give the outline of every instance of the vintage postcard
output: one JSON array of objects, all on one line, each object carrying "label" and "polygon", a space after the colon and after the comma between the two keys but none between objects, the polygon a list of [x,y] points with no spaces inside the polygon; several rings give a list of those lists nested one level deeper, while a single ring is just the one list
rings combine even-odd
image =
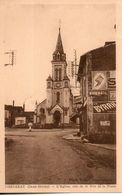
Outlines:
[{"label": "vintage postcard", "polygon": [[84,192],[121,192],[122,188],[121,152],[121,80],[121,49],[122,33],[121,29],[122,13],[121,15],[122,5],[120,1],[68,1],[64,2],[56,1],[45,2],[40,0],[35,1],[23,0],[0,0],[0,36],[1,90],[0,122],[1,120],[0,147],[1,158],[0,165],[0,190],[2,193],[23,192]]}]

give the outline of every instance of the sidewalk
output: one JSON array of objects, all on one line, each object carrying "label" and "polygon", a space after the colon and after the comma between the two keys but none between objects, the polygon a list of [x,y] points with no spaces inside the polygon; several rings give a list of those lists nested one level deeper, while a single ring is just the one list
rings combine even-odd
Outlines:
[{"label": "sidewalk", "polygon": [[77,143],[78,141],[80,146],[81,143],[81,148],[88,152],[88,154],[94,156],[103,161],[105,161],[109,164],[114,168],[116,167],[116,145],[112,144],[100,144],[86,143],[82,143],[81,139],[82,138],[75,135],[74,137],[73,134],[70,134],[62,137],[67,140],[71,140],[75,141],[75,139]]},{"label": "sidewalk", "polygon": [[[111,150],[115,151],[116,149],[116,145],[114,144],[99,144],[89,143],[85,143],[83,144],[96,147],[103,148],[109,150]],[[81,141],[81,137],[71,134],[70,134],[63,136],[64,139],[69,140],[76,140]]]},{"label": "sidewalk", "polygon": [[87,143],[87,144],[91,145],[102,148],[110,150],[116,150],[116,145],[114,144],[99,144]]}]

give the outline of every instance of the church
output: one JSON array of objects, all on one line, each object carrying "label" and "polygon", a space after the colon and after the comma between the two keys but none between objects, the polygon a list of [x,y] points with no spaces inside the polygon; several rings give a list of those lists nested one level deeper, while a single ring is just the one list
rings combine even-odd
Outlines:
[{"label": "church", "polygon": [[[55,50],[53,53],[52,58],[51,64],[52,62],[52,75],[49,75],[46,81],[47,82],[47,86],[46,88],[47,92],[47,96],[46,100],[39,104],[36,109],[37,114],[36,119],[37,123],[40,123],[40,125],[45,123],[45,127],[65,127],[70,125],[70,117],[72,113],[73,101],[73,96],[71,92],[70,85],[70,81],[67,75],[67,68],[66,55],[64,52],[61,36],[60,27],[59,30],[58,37]],[[41,112],[43,109],[43,118]]]}]

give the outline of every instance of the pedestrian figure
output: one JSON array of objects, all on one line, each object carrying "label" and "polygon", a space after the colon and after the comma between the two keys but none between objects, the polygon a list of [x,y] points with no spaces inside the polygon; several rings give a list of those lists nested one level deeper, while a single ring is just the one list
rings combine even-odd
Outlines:
[{"label": "pedestrian figure", "polygon": [[32,124],[33,126],[32,122],[30,122],[28,123],[29,131],[30,133],[32,129]]}]

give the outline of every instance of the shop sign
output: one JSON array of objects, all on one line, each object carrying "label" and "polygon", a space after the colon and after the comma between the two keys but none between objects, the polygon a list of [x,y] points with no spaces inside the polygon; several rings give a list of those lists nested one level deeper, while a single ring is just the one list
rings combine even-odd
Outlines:
[{"label": "shop sign", "polygon": [[108,88],[113,88],[111,89],[116,88],[116,79],[114,78],[108,78]]},{"label": "shop sign", "polygon": [[109,98],[111,101],[116,100],[116,91],[109,91]]},{"label": "shop sign", "polygon": [[92,71],[92,89],[95,90],[103,90],[107,89],[107,76],[106,71]]},{"label": "shop sign", "polygon": [[110,121],[100,121],[100,126],[110,126]]},{"label": "shop sign", "polygon": [[89,95],[91,96],[95,96],[108,95],[106,90],[91,90],[93,91],[89,91]]},{"label": "shop sign", "polygon": [[107,102],[103,103],[99,102],[98,104],[98,102],[94,102],[93,107],[94,114],[95,113],[114,113],[116,110],[116,102],[112,101],[113,102]]}]

